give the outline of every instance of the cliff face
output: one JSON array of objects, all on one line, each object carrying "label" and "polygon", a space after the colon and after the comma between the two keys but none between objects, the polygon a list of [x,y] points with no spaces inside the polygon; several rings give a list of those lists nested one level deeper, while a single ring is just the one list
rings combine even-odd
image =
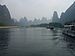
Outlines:
[{"label": "cliff face", "polygon": [[73,21],[75,20],[75,2],[64,12],[66,13],[62,13],[60,19],[63,24],[68,22]]},{"label": "cliff face", "polygon": [[7,24],[5,25],[10,25],[11,19],[11,18],[8,8],[4,5],[0,5],[0,23]]}]

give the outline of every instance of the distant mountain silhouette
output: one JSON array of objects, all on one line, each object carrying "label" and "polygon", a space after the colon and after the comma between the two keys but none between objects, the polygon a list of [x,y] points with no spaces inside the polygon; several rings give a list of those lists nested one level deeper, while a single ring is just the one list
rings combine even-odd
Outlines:
[{"label": "distant mountain silhouette", "polygon": [[42,19],[37,19],[35,18],[32,23],[33,23],[33,25],[41,24],[48,23],[51,21],[45,17],[40,18]]},{"label": "distant mountain silhouette", "polygon": [[70,22],[75,20],[75,2],[64,12],[66,13],[62,13],[60,18],[60,22],[63,24]]},{"label": "distant mountain silhouette", "polygon": [[13,21],[11,18],[10,13],[7,7],[5,6],[7,5],[0,5],[0,22],[1,24],[10,25],[14,22]]},{"label": "distant mountain silhouette", "polygon": [[23,19],[22,17],[19,21],[19,25],[22,26],[27,26],[28,24],[28,20],[25,16]]},{"label": "distant mountain silhouette", "polygon": [[54,11],[52,19],[52,22],[59,22],[59,18],[57,12],[58,11]]},{"label": "distant mountain silhouette", "polygon": [[19,25],[22,26],[27,26],[34,25],[47,24],[50,22],[50,19],[45,18],[47,17],[43,17],[40,19],[34,18],[34,20],[28,20],[28,18],[26,17],[24,17],[19,20]]}]

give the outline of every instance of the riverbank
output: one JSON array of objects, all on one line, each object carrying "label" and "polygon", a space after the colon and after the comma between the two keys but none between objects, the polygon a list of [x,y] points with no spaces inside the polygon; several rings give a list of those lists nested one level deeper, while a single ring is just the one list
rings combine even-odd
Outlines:
[{"label": "riverbank", "polygon": [[20,26],[18,26],[0,26],[0,28],[16,28]]}]

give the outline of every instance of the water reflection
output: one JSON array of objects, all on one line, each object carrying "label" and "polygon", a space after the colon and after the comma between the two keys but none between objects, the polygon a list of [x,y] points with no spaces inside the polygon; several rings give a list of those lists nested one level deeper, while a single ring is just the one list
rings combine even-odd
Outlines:
[{"label": "water reflection", "polygon": [[60,38],[61,32],[60,32],[57,30],[52,30],[52,40],[56,40]]},{"label": "water reflection", "polygon": [[52,31],[52,35],[55,36],[57,36],[57,30],[50,30]]},{"label": "water reflection", "polygon": [[75,56],[75,38],[72,38],[65,35],[62,35],[65,37],[63,38],[66,43],[67,52],[68,50],[70,52],[72,56]]},{"label": "water reflection", "polygon": [[[75,56],[74,54],[75,52],[75,43],[74,39],[68,37],[63,35],[64,36],[60,36],[62,35],[61,30],[57,31],[59,30],[53,30],[53,31],[41,28],[25,28],[27,29],[23,28],[25,29],[20,28],[22,29],[16,28],[12,29],[0,29],[0,56]],[[10,38],[10,42],[9,40]]]},{"label": "water reflection", "polygon": [[5,56],[7,53],[8,45],[9,37],[8,39],[9,34],[9,30],[7,29],[0,29],[0,56]]}]

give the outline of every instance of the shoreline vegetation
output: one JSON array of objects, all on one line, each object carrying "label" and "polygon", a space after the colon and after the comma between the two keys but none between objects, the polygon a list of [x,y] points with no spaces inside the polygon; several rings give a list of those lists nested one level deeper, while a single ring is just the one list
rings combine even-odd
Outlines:
[{"label": "shoreline vegetation", "polygon": [[3,28],[15,28],[19,26],[13,25],[8,25],[1,23],[0,24],[0,29]]},{"label": "shoreline vegetation", "polygon": [[47,24],[46,23],[42,24],[32,25],[26,26],[14,25],[8,25],[2,24],[1,23],[0,28],[24,28],[37,27],[42,27],[47,28],[47,27],[51,28],[49,27],[59,28],[63,28],[63,25],[60,23],[52,23],[54,22]]}]

